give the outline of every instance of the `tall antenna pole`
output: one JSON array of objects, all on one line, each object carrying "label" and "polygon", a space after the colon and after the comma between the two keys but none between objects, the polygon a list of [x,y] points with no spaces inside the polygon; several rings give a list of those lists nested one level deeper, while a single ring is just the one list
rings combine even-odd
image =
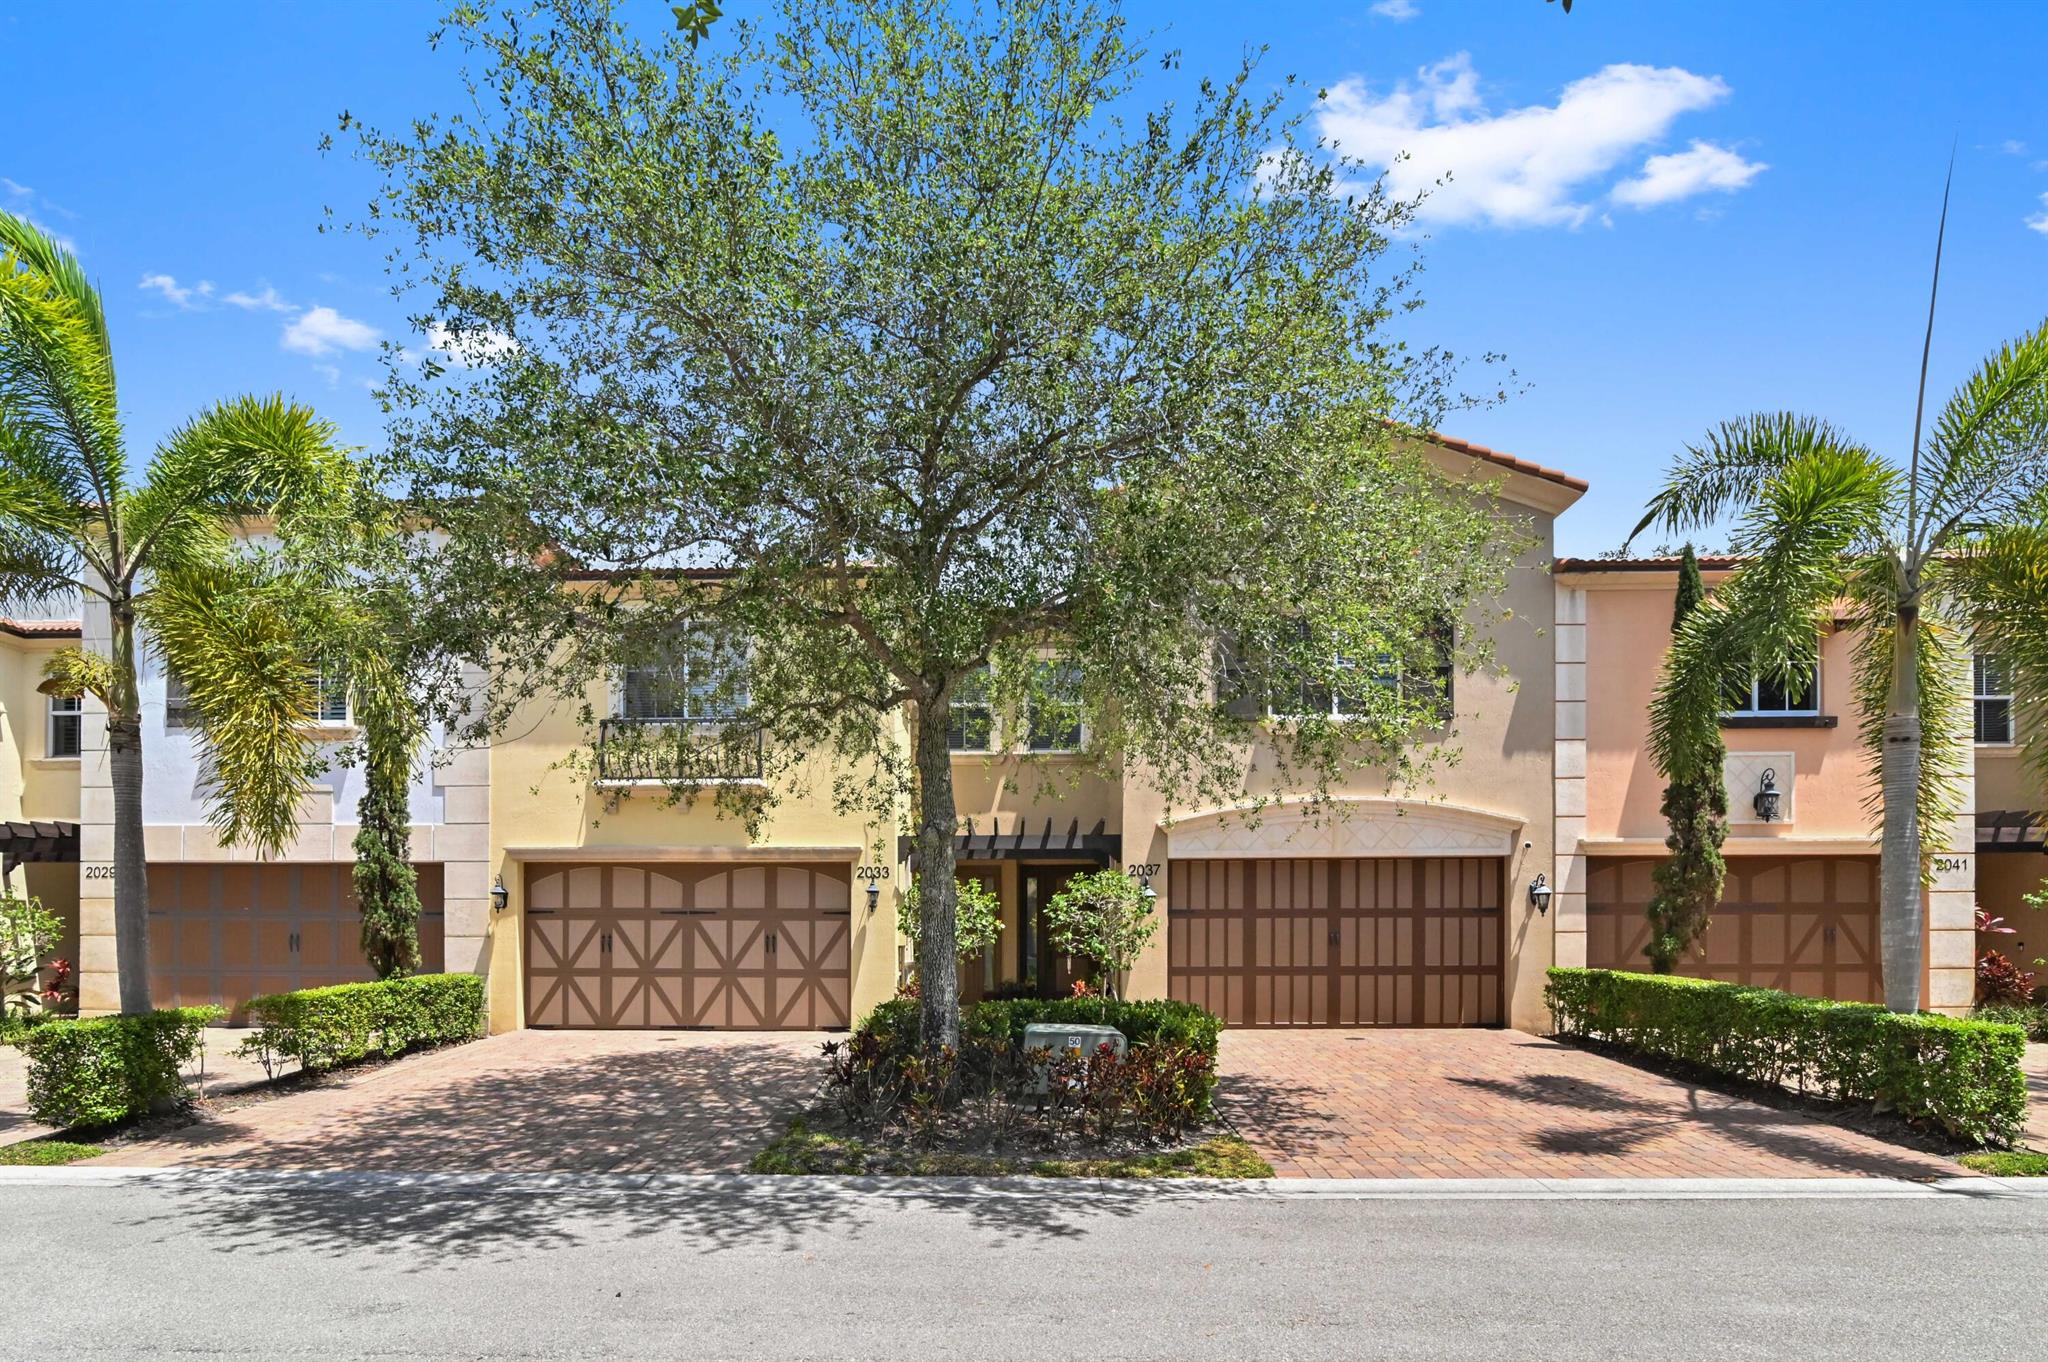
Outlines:
[{"label": "tall antenna pole", "polygon": [[1916,558],[1921,547],[1921,528],[1918,522],[1919,466],[1925,401],[1941,263],[1955,158],[1955,146],[1952,142],[1951,158],[1945,179],[1927,321],[1923,345],[1912,442],[1909,484],[1909,509],[1907,529],[1910,549]]}]

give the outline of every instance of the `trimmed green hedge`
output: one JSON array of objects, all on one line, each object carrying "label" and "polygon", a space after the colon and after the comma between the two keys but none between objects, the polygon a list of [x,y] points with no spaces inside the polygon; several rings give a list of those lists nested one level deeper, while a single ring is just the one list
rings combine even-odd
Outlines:
[{"label": "trimmed green hedge", "polygon": [[241,1044],[238,1052],[258,1057],[269,1071],[280,1060],[290,1060],[313,1072],[374,1057],[391,1058],[416,1048],[474,1039],[483,1034],[483,979],[472,973],[420,975],[377,982],[339,985],[257,997],[247,1003],[248,1018],[259,1029]]},{"label": "trimmed green hedge", "polygon": [[1973,1142],[2009,1145],[2021,1134],[2027,1115],[2027,1089],[2021,1066],[2026,1035],[2019,1027],[1933,1015],[1892,1013],[1876,1005],[1837,1002],[1714,981],[1601,970],[1551,968],[1546,995],[1559,1033],[1605,1042],[1748,1081],[1771,1084],[1844,1102],[1880,1104],[1907,1118]]},{"label": "trimmed green hedge", "polygon": [[104,1126],[183,1100],[187,1093],[181,1071],[200,1051],[202,1027],[225,1014],[217,1006],[158,1010],[147,1014],[49,1022],[34,1028],[18,1043],[29,1060],[28,1094],[31,1111],[38,1121],[61,1128]]}]

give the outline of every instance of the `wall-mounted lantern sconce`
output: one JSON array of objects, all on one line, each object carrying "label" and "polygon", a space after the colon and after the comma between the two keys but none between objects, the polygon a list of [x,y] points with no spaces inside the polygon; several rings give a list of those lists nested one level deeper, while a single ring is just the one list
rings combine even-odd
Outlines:
[{"label": "wall-mounted lantern sconce", "polygon": [[880,894],[879,882],[870,879],[866,887],[867,903],[867,910],[871,915],[878,909]]},{"label": "wall-mounted lantern sconce", "polygon": [[1535,907],[1541,917],[1546,915],[1553,893],[1544,873],[1538,873],[1529,886],[1528,892],[1530,905]]},{"label": "wall-mounted lantern sconce", "polygon": [[494,913],[503,913],[507,908],[509,901],[509,892],[502,878],[499,874],[489,892],[490,899]]},{"label": "wall-mounted lantern sconce", "polygon": [[1158,896],[1150,881],[1150,876],[1145,876],[1141,881],[1140,896],[1149,911],[1156,902]]},{"label": "wall-mounted lantern sconce", "polygon": [[1753,800],[1753,807],[1759,819],[1766,823],[1775,822],[1780,814],[1781,792],[1776,785],[1774,768],[1766,767],[1761,774],[1758,788]]}]

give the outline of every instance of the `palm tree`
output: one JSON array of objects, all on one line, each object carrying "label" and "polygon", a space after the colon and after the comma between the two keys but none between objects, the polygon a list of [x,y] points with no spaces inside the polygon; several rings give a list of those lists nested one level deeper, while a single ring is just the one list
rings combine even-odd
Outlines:
[{"label": "palm tree", "polygon": [[[69,652],[52,661],[50,687],[93,693],[106,707],[114,805],[116,947],[122,1012],[150,1009],[142,791],[143,767],[137,677],[138,624],[145,626],[169,667],[183,674],[174,608],[213,601],[212,615],[234,626],[223,646],[239,651],[241,665],[229,688],[194,695],[215,781],[213,817],[227,836],[273,854],[290,838],[308,774],[299,730],[310,694],[293,599],[267,590],[272,574],[234,549],[235,528],[253,518],[284,525],[301,507],[316,507],[347,486],[352,471],[330,425],[280,397],[231,399],[207,409],[164,439],[145,471],[131,466],[118,417],[112,350],[100,298],[71,252],[21,218],[0,212],[0,609],[12,610],[67,593],[105,604],[112,629],[108,656]],[[219,608],[220,592],[250,608],[238,612]]]},{"label": "palm tree", "polygon": [[1923,827],[1954,815],[1968,723],[1964,676],[1971,644],[2004,654],[2029,695],[2048,699],[2048,649],[2040,624],[2048,594],[2048,323],[1991,354],[1951,396],[1923,440],[1918,416],[1909,460],[1903,468],[1817,419],[1787,413],[1755,415],[1723,425],[1677,460],[1635,533],[1657,523],[1685,532],[1734,516],[1733,553],[1743,561],[1677,632],[1651,708],[1651,751],[1668,778],[1697,777],[1716,759],[1725,681],[1755,674],[1788,681],[1807,665],[1845,601],[1854,632],[1854,696],[1878,782],[1872,804],[1882,819],[1881,946],[1886,1005],[1897,1012],[1919,1010],[1922,969]]}]

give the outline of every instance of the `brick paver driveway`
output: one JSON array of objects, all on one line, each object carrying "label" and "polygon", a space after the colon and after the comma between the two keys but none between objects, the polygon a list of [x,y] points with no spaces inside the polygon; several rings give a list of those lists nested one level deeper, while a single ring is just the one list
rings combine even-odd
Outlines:
[{"label": "brick paver driveway", "polygon": [[1963,1170],[1946,1159],[1907,1149],[1802,1115],[1743,1101],[1575,1048],[1516,1031],[1322,1030],[1314,1031],[1226,1031],[1221,1047],[1221,1103],[1228,1117],[1285,1177],[1801,1177],[1869,1175],[1911,1178],[1957,1175]]},{"label": "brick paver driveway", "polygon": [[409,1171],[738,1171],[817,1090],[822,1071],[817,1052],[823,1036],[804,1033],[574,1032],[517,1031],[331,1080],[314,1090],[264,1101],[93,1161],[97,1164],[285,1169],[373,1169]]}]

